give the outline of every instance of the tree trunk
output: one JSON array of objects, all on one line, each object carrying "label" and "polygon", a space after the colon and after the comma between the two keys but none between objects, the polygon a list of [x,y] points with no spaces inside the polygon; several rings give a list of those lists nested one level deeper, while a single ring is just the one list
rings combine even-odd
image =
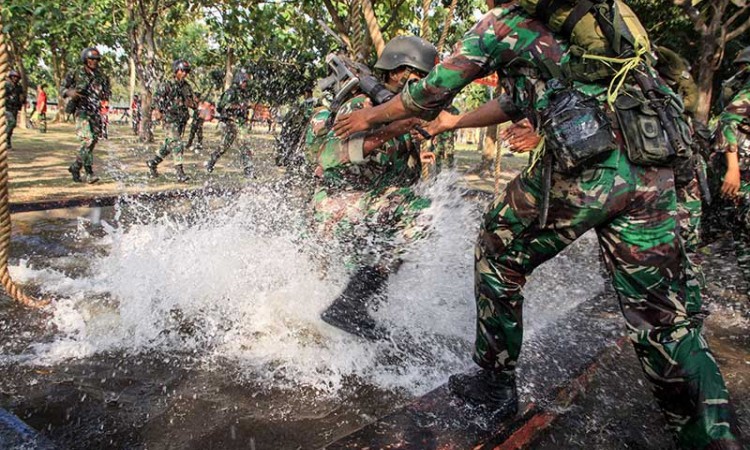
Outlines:
[{"label": "tree trunk", "polygon": [[234,54],[233,50],[230,46],[227,50],[227,54],[225,64],[225,72],[224,85],[223,87],[225,92],[231,85],[233,77],[233,73],[232,69],[234,61]]},{"label": "tree trunk", "polygon": [[128,109],[132,103],[134,98],[137,80],[136,68],[134,59],[132,56],[128,56],[129,68],[129,98]]},{"label": "tree trunk", "polygon": [[52,74],[58,96],[57,99],[57,113],[54,120],[55,123],[63,123],[65,120],[65,112],[66,100],[63,96],[63,83],[66,75],[65,56],[65,51],[60,49],[55,43],[51,43],[52,63]]}]

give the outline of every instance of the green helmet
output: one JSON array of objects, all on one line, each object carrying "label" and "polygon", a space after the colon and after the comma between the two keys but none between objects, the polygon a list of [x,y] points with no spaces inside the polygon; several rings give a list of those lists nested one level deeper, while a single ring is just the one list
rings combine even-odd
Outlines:
[{"label": "green helmet", "polygon": [[238,85],[245,81],[249,82],[250,77],[248,73],[245,69],[239,69],[234,75],[233,80],[233,84]]},{"label": "green helmet", "polygon": [[437,62],[438,56],[437,49],[430,43],[416,36],[399,36],[394,38],[387,43],[380,56],[375,64],[374,68],[379,70],[390,71],[403,66],[407,66],[425,73],[430,72]]},{"label": "green helmet", "polygon": [[737,65],[742,64],[750,64],[750,46],[748,46],[741,50],[733,62],[733,64]]},{"label": "green helmet", "polygon": [[8,75],[8,78],[12,78],[15,77],[20,79],[21,77],[20,73],[14,69],[11,69]]},{"label": "green helmet", "polygon": [[191,71],[191,67],[188,61],[187,61],[183,59],[178,59],[173,62],[172,67],[173,73],[175,73],[180,70],[181,70],[186,73],[188,73]]},{"label": "green helmet", "polygon": [[101,56],[100,53],[96,47],[88,47],[81,52],[81,61],[84,65],[88,59],[101,60]]}]

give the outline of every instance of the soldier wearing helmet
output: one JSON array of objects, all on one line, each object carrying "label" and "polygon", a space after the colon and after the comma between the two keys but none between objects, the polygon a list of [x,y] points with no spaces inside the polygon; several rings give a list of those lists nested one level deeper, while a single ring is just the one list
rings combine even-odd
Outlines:
[{"label": "soldier wearing helmet", "polygon": [[223,136],[219,148],[214,151],[206,163],[206,172],[212,173],[217,162],[224,153],[236,142],[239,154],[240,161],[245,177],[250,178],[255,176],[251,159],[252,153],[249,138],[250,129],[249,116],[249,105],[251,100],[249,87],[250,77],[246,70],[240,69],[235,73],[231,85],[221,96],[217,106],[217,110],[220,120],[223,125]]},{"label": "soldier wearing helmet", "polygon": [[93,152],[96,145],[103,132],[101,110],[100,106],[103,101],[108,101],[111,94],[109,78],[98,68],[102,56],[96,47],[88,47],[81,52],[81,66],[67,76],[63,84],[63,96],[67,99],[66,112],[75,115],[77,136],[81,143],[75,160],[68,168],[74,182],[82,182],[81,169],[85,170],[85,181],[89,183],[96,183],[99,179],[93,172]]},{"label": "soldier wearing helmet", "polygon": [[[368,255],[354,253],[355,262],[361,267],[354,275],[346,289],[322,315],[324,321],[343,330],[369,338],[377,338],[382,332],[368,313],[368,298],[383,285],[388,273],[397,266],[394,239],[411,237],[419,234],[414,220],[419,211],[429,205],[428,201],[418,196],[411,188],[419,179],[421,164],[420,148],[412,141],[409,132],[419,121],[409,120],[390,123],[375,131],[343,140],[334,135],[332,126],[337,116],[373,106],[373,101],[361,91],[356,91],[334,112],[327,109],[315,113],[306,131],[305,155],[314,167],[318,185],[313,204],[318,227],[322,234],[332,234],[356,250],[355,242],[365,239],[377,243]],[[388,42],[374,66],[375,72],[386,89],[393,93],[399,93],[408,82],[424,77],[436,63],[438,50],[431,44],[415,36],[399,36]],[[367,223],[379,225],[372,228],[366,227]],[[363,296],[363,286],[370,286],[364,290],[369,294]]]},{"label": "soldier wearing helmet", "polygon": [[194,109],[198,106],[193,91],[186,79],[191,70],[189,62],[183,59],[173,61],[172,68],[173,78],[160,86],[155,96],[155,104],[157,112],[163,117],[166,136],[164,143],[157,151],[155,156],[146,162],[150,177],[155,178],[159,176],[157,166],[171,153],[173,158],[177,181],[181,183],[187,182],[191,178],[185,174],[183,166],[183,156],[185,145],[182,139],[185,127],[190,116],[189,109]]},{"label": "soldier wearing helmet", "polygon": [[6,113],[7,129],[7,145],[9,150],[12,146],[12,135],[17,123],[17,116],[19,111],[21,111],[26,101],[26,95],[20,82],[21,77],[19,72],[15,70],[10,70],[5,85]]}]

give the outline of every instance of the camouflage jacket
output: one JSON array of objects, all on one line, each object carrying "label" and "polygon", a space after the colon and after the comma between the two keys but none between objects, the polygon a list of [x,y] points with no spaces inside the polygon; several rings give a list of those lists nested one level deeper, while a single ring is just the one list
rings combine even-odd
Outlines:
[{"label": "camouflage jacket", "polygon": [[721,153],[737,150],[740,170],[744,181],[750,181],[750,79],[748,79],[724,109],[719,117],[719,129],[717,150]]},{"label": "camouflage jacket", "polygon": [[26,96],[23,90],[21,83],[13,83],[9,81],[6,81],[5,86],[6,110],[11,113],[17,113],[22,109],[26,100]]},{"label": "camouflage jacket", "polygon": [[235,121],[241,124],[247,123],[249,112],[249,103],[251,102],[250,89],[243,90],[234,83],[221,95],[217,108],[221,121],[228,120]]},{"label": "camouflage jacket", "polygon": [[[318,168],[316,173],[321,174],[323,182],[329,186],[345,189],[378,191],[389,186],[407,186],[419,180],[420,168],[418,151],[407,134],[388,141],[369,155],[363,156],[363,137],[354,137],[344,141],[336,137],[332,129],[325,124],[330,114],[330,110],[320,110],[313,117],[307,131],[305,154],[310,159],[314,158]],[[360,94],[345,102],[336,113],[342,115],[359,109],[372,107],[372,101],[364,95]]]},{"label": "camouflage jacket", "polygon": [[[526,116],[537,124],[539,114],[547,108],[552,90],[548,88],[542,68],[551,64],[559,67],[570,61],[569,44],[557,36],[540,21],[529,16],[518,5],[510,4],[490,11],[465,34],[451,55],[433,69],[427,77],[419,81],[408,83],[400,95],[405,107],[420,117],[428,119],[435,117],[456,94],[473,80],[484,77],[495,71],[508,95],[498,97],[501,107],[514,121]],[[603,84],[574,82],[573,86],[585,95],[595,97],[603,104],[607,87]],[[614,155],[594,164],[595,167],[615,167],[616,159]]]},{"label": "camouflage jacket", "polygon": [[76,114],[80,114],[84,113],[92,117],[100,115],[101,105],[101,101],[108,101],[111,95],[110,82],[108,77],[99,69],[92,71],[81,65],[78,69],[68,74],[63,84],[65,90],[73,89],[81,96],[72,100],[73,106],[68,112],[72,111]]},{"label": "camouflage jacket", "polygon": [[168,123],[186,123],[190,116],[189,108],[194,106],[194,94],[192,88],[186,80],[178,81],[176,78],[163,83],[156,92],[155,99],[156,108],[164,115],[164,120]]}]

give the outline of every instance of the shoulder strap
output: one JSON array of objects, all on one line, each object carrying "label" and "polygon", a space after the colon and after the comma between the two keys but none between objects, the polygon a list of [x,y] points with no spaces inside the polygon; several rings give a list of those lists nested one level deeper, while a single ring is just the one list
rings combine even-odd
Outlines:
[{"label": "shoulder strap", "polygon": [[594,4],[591,0],[581,0],[576,3],[573,9],[564,22],[562,26],[561,31],[566,38],[569,38],[572,34],[574,28],[580,21],[592,8]]}]

